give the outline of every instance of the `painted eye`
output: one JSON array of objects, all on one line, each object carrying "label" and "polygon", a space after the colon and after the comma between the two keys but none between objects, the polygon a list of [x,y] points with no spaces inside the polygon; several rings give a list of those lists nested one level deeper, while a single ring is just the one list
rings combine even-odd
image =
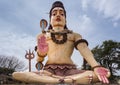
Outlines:
[{"label": "painted eye", "polygon": [[55,13],[51,15],[53,16],[57,15],[55,14]]},{"label": "painted eye", "polygon": [[64,14],[60,14],[63,16],[64,16]]}]

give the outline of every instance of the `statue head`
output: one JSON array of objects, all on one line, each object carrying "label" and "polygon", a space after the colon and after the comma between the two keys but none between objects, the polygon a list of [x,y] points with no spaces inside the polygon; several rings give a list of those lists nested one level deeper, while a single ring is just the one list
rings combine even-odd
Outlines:
[{"label": "statue head", "polygon": [[51,29],[56,27],[57,29],[59,26],[65,28],[63,29],[67,29],[66,22],[66,11],[62,2],[58,1],[57,1],[53,3],[49,13],[50,23],[50,25],[48,29]]},{"label": "statue head", "polygon": [[61,1],[57,1],[53,3],[49,13],[49,15],[50,13],[49,18],[51,18],[52,12],[53,9],[57,7],[58,7],[62,8],[65,14],[65,18],[66,16],[66,11],[62,2]]}]

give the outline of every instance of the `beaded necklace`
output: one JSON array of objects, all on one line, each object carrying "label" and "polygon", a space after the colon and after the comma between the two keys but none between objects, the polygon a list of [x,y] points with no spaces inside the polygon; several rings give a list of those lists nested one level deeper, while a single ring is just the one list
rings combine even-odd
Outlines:
[{"label": "beaded necklace", "polygon": [[[57,44],[64,44],[67,40],[67,33],[51,33],[51,35],[52,41],[56,43]],[[61,40],[57,40],[55,36],[58,35],[62,36],[63,39]]]},{"label": "beaded necklace", "polygon": [[[60,32],[56,32],[53,30],[48,32],[52,33],[51,34],[51,38],[54,43],[59,44],[64,44],[67,40],[67,35],[68,33],[72,33],[73,32],[69,30],[65,30]],[[61,36],[63,38],[61,39],[60,40],[55,37],[57,36]]]}]

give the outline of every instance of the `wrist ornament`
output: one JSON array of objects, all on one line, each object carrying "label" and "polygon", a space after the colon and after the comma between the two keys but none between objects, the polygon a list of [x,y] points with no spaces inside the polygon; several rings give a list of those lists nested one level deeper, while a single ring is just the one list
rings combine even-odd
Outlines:
[{"label": "wrist ornament", "polygon": [[100,65],[95,65],[97,66],[92,67],[93,72],[95,68],[100,67],[104,67]]},{"label": "wrist ornament", "polygon": [[40,55],[38,51],[37,54],[39,57],[43,57],[43,58],[48,54],[44,55]]}]

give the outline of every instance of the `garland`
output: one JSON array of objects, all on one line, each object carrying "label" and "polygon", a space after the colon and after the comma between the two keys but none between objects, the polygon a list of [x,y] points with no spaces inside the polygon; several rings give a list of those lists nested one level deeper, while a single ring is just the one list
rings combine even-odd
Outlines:
[{"label": "garland", "polygon": [[[49,30],[45,32],[46,34],[46,32],[51,33],[51,37],[52,41],[56,43],[57,44],[64,44],[67,40],[67,34],[70,33],[74,33],[70,30],[64,29],[66,30],[64,30],[60,32],[56,32],[53,30]],[[63,39],[61,40],[59,40],[55,37],[57,36],[62,36]]]},{"label": "garland", "polygon": [[[67,40],[67,33],[63,33],[58,32],[54,33],[51,33],[51,37],[54,43],[55,42],[57,44],[64,44]],[[55,36],[58,35],[62,36],[63,39],[61,40],[57,40]]]}]

